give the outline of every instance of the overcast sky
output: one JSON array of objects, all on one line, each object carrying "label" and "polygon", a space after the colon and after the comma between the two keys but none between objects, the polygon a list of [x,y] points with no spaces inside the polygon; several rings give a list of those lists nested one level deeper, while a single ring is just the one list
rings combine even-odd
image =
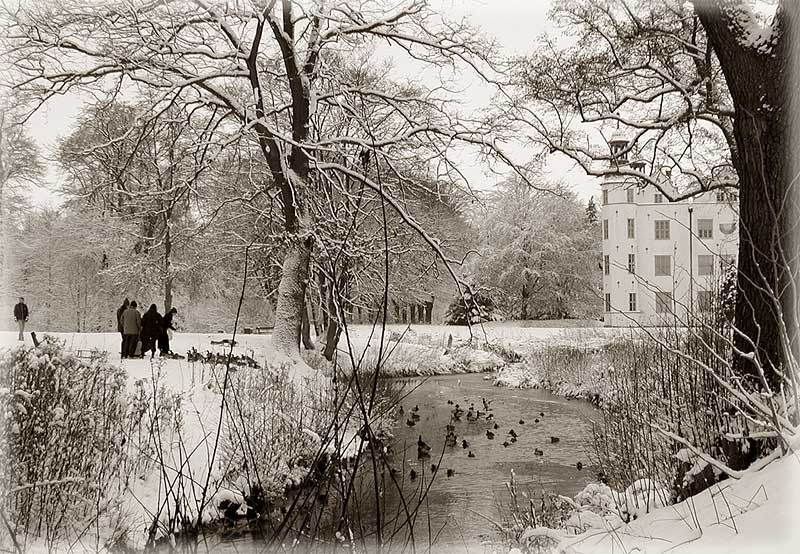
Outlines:
[{"label": "overcast sky", "polygon": [[[485,34],[496,38],[507,54],[523,54],[531,50],[536,37],[548,30],[547,12],[551,0],[432,0],[431,4],[452,19],[468,18],[482,29]],[[71,94],[50,99],[30,121],[29,131],[47,156],[51,155],[58,138],[67,136],[73,128],[83,102],[77,94]],[[588,177],[570,162],[562,159],[551,159],[546,169],[552,178],[562,180],[572,185],[580,197],[586,200],[600,191],[596,179]],[[476,163],[467,162],[463,172],[480,188],[484,188],[499,180],[498,176],[489,172],[488,168]],[[38,205],[53,205],[59,202],[47,188],[32,191],[31,197]],[[491,91],[487,89],[481,90],[471,86],[467,89],[467,101],[476,104],[486,102],[491,96]],[[58,183],[60,177],[54,162],[49,162],[48,180],[51,185]],[[524,163],[531,157],[523,149],[511,149],[516,162]]]}]

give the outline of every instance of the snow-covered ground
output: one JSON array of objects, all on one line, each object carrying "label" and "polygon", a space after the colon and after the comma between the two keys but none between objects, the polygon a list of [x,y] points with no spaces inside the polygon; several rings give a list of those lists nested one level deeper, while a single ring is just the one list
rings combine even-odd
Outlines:
[{"label": "snow-covered ground", "polygon": [[[738,480],[729,479],[682,503],[650,511],[627,525],[612,517],[600,519],[587,513],[573,523],[585,530],[579,535],[563,536],[561,531],[546,532],[560,540],[558,552],[591,554],[613,552],[717,552],[721,553],[758,552],[794,552],[800,544],[799,508],[800,500],[800,457],[796,451],[757,470],[749,470]],[[165,388],[181,396],[182,435],[183,451],[192,453],[182,464],[194,478],[209,474],[209,444],[220,415],[220,394],[209,382],[213,380],[202,365],[168,358],[160,367],[160,381]],[[575,329],[488,326],[472,330],[481,338],[499,342],[517,351],[529,352],[548,344],[600,345],[626,332],[618,329]],[[160,476],[150,475],[136,479],[119,512],[127,519],[114,523],[128,527],[130,546],[143,546],[149,516],[164,499],[164,492],[159,490]],[[123,366],[129,377],[129,386],[133,389],[138,380],[151,380],[158,365],[151,364],[150,359],[119,360],[120,337],[117,333],[92,334],[55,333],[57,337],[64,339],[69,350],[97,350],[109,352],[109,362]],[[390,327],[385,335],[396,337],[405,332],[404,343],[420,345],[437,352],[446,348],[451,335],[454,343],[469,337],[468,329],[460,327],[430,326],[412,326],[410,331],[399,325]],[[238,335],[234,354],[249,354],[264,366],[274,356],[269,335]],[[183,354],[192,347],[200,351],[227,352],[229,347],[211,344],[211,340],[221,340],[224,335],[177,333],[172,342],[172,350]],[[376,347],[379,332],[369,341],[370,327],[350,326],[351,337],[355,351]],[[219,480],[214,490],[213,507],[223,498],[240,499],[238,491]],[[0,349],[17,346],[16,333],[0,333]],[[542,533],[531,531],[528,538]],[[30,335],[26,335],[26,344],[30,346]],[[212,482],[217,475],[212,467]]]},{"label": "snow-covered ground", "polygon": [[[418,374],[445,373],[456,371],[484,371],[495,369],[500,362],[496,357],[491,358],[481,351],[477,353],[454,352],[451,347],[449,356],[443,357],[451,338],[456,347],[474,336],[476,345],[482,342],[494,342],[521,353],[529,353],[548,345],[564,345],[599,346],[630,331],[619,329],[601,328],[522,327],[499,323],[489,323],[472,327],[436,325],[387,325],[384,336],[390,346],[384,349],[384,356],[389,356],[384,368],[385,374],[412,374],[419,368]],[[150,358],[120,360],[119,353],[121,339],[119,333],[51,333],[31,328],[39,335],[50,334],[64,340],[69,351],[96,350],[109,353],[109,362],[121,364],[127,370],[131,382],[151,376]],[[228,353],[230,346],[210,344],[231,336],[227,334],[176,333],[171,342],[171,351],[184,355],[193,347],[201,353],[209,352]],[[202,380],[198,366],[183,360],[164,360],[163,383],[178,391],[188,390]],[[233,353],[250,355],[263,366],[275,357],[270,335],[237,334]],[[381,329],[365,325],[349,325],[348,332],[356,360],[367,349],[366,361],[376,357],[381,337]],[[13,332],[0,332],[0,348],[17,345],[17,334]],[[349,357],[344,332],[339,344],[340,356]],[[26,331],[25,344],[32,345],[30,334]],[[400,338],[400,347],[394,348]]]},{"label": "snow-covered ground", "polygon": [[[100,524],[100,546],[121,537],[127,547],[144,548],[154,516],[163,525],[154,535],[160,538],[179,508],[182,517],[195,520],[202,506],[205,521],[221,517],[220,503],[226,500],[243,504],[242,491],[245,484],[230,475],[230,456],[223,452],[231,419],[226,416],[221,426],[220,419],[225,413],[222,403],[221,386],[223,369],[214,370],[211,365],[191,362],[184,359],[151,360],[148,354],[142,359],[120,359],[120,336],[116,333],[96,333],[86,334],[37,332],[38,336],[52,335],[65,341],[66,350],[78,355],[90,355],[91,351],[108,352],[108,363],[121,366],[128,374],[128,389],[133,397],[139,389],[151,395],[157,386],[161,392],[156,394],[160,399],[177,399],[178,412],[173,421],[180,421],[180,426],[160,424],[156,438],[144,439],[157,441],[158,461],[145,462],[141,472],[129,477],[124,495],[105,511]],[[251,355],[263,366],[276,367],[270,361],[275,358],[269,335],[243,335],[236,338],[238,344],[233,353]],[[211,340],[222,340],[222,335],[185,334],[177,333],[171,344],[173,352],[185,354],[192,347],[201,352],[228,352],[224,345],[212,345]],[[0,351],[19,345],[16,333],[0,333]],[[302,478],[294,475],[291,467],[281,467],[282,461],[276,459],[274,471],[289,479]],[[298,405],[290,405],[286,411],[289,420],[298,413]],[[292,439],[296,442],[313,440],[313,433]],[[300,431],[300,425],[292,420],[286,425]],[[25,335],[25,346],[32,346],[30,334]],[[42,546],[33,541],[31,548]]]},{"label": "snow-covered ground", "polygon": [[646,553],[650,554],[681,553],[747,554],[784,553],[797,552],[800,544],[800,441],[795,441],[792,453],[768,463],[764,460],[757,462],[738,479],[727,479],[678,504],[647,510],[643,502],[628,511],[641,513],[640,517],[626,524],[618,516],[620,500],[631,502],[631,496],[647,497],[639,491],[628,491],[622,496],[601,485],[589,485],[584,492],[575,497],[580,506],[567,522],[568,530],[576,535],[549,529],[528,529],[522,536],[522,542],[529,544],[534,541],[550,542],[552,548],[544,551],[571,554]]}]

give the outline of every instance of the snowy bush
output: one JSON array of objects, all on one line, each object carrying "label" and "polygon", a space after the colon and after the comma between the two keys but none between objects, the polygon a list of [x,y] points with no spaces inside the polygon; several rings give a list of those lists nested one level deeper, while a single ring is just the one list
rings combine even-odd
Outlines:
[{"label": "snowy bush", "polygon": [[[117,490],[117,475],[125,455],[127,402],[125,396],[126,375],[123,370],[110,365],[103,357],[87,363],[64,351],[64,344],[46,335],[38,348],[20,347],[3,353],[0,359],[0,398],[3,414],[0,454],[0,479],[7,488],[3,493],[3,511],[8,515],[17,541],[38,535],[50,546],[59,541],[78,537],[101,516]],[[3,537],[6,544],[11,537]]]},{"label": "snowy bush", "polygon": [[288,379],[289,367],[279,367],[258,371],[239,371],[231,373],[229,378],[220,465],[226,468],[224,478],[226,485],[239,491],[252,510],[251,516],[263,515],[263,508],[282,497],[286,489],[298,486],[309,472],[321,446],[319,436],[326,424],[328,395],[299,395]]},{"label": "snowy bush", "polygon": [[[759,454],[755,449],[743,458],[741,448],[730,445],[729,436],[747,436],[753,425],[739,407],[742,400],[734,396],[720,381],[735,382],[729,351],[723,343],[713,341],[713,336],[699,338],[697,333],[689,333],[676,329],[665,329],[644,340],[619,341],[605,350],[602,366],[607,388],[602,408],[603,422],[595,428],[595,461],[613,487],[624,488],[644,478],[670,485],[672,502],[696,493],[723,477],[721,473],[697,467],[684,456],[675,456],[687,443],[736,470],[746,467]],[[714,372],[720,379],[712,378],[710,371]],[[768,448],[768,443],[763,441],[762,446]]]},{"label": "snowy bush", "polygon": [[445,317],[445,325],[467,325],[492,320],[494,315],[494,303],[491,297],[487,294],[481,291],[472,291],[468,286],[463,295],[455,299],[448,308]]},{"label": "snowy bush", "polygon": [[515,364],[498,374],[495,384],[515,388],[542,388],[564,397],[586,399],[598,404],[606,393],[606,381],[603,377],[602,362],[605,347],[601,348],[567,345],[547,346],[538,351],[528,354],[523,362]]}]

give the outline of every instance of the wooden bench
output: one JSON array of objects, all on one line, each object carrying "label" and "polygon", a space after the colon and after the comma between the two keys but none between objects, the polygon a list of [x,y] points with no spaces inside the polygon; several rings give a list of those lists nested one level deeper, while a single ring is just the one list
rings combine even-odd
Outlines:
[{"label": "wooden bench", "polygon": [[274,326],[256,326],[255,329],[255,334],[266,334],[270,333],[274,330]]},{"label": "wooden bench", "polygon": [[88,350],[80,349],[76,351],[76,357],[80,359],[86,359],[92,361],[94,361],[102,357],[104,353],[97,350]]}]

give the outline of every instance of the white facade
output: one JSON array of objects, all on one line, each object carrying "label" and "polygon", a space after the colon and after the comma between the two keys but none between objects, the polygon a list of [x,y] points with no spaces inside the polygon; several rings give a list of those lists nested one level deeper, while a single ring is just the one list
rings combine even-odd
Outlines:
[{"label": "white facade", "polygon": [[[710,301],[709,292],[717,289],[724,268],[735,261],[738,249],[737,200],[733,193],[712,191],[687,201],[670,203],[651,184],[642,188],[643,183],[630,177],[607,176],[602,184],[602,201],[604,325],[615,327],[641,325],[674,325],[676,318],[685,322],[688,311],[698,312],[706,309]],[[674,191],[665,177],[665,190]]]}]

